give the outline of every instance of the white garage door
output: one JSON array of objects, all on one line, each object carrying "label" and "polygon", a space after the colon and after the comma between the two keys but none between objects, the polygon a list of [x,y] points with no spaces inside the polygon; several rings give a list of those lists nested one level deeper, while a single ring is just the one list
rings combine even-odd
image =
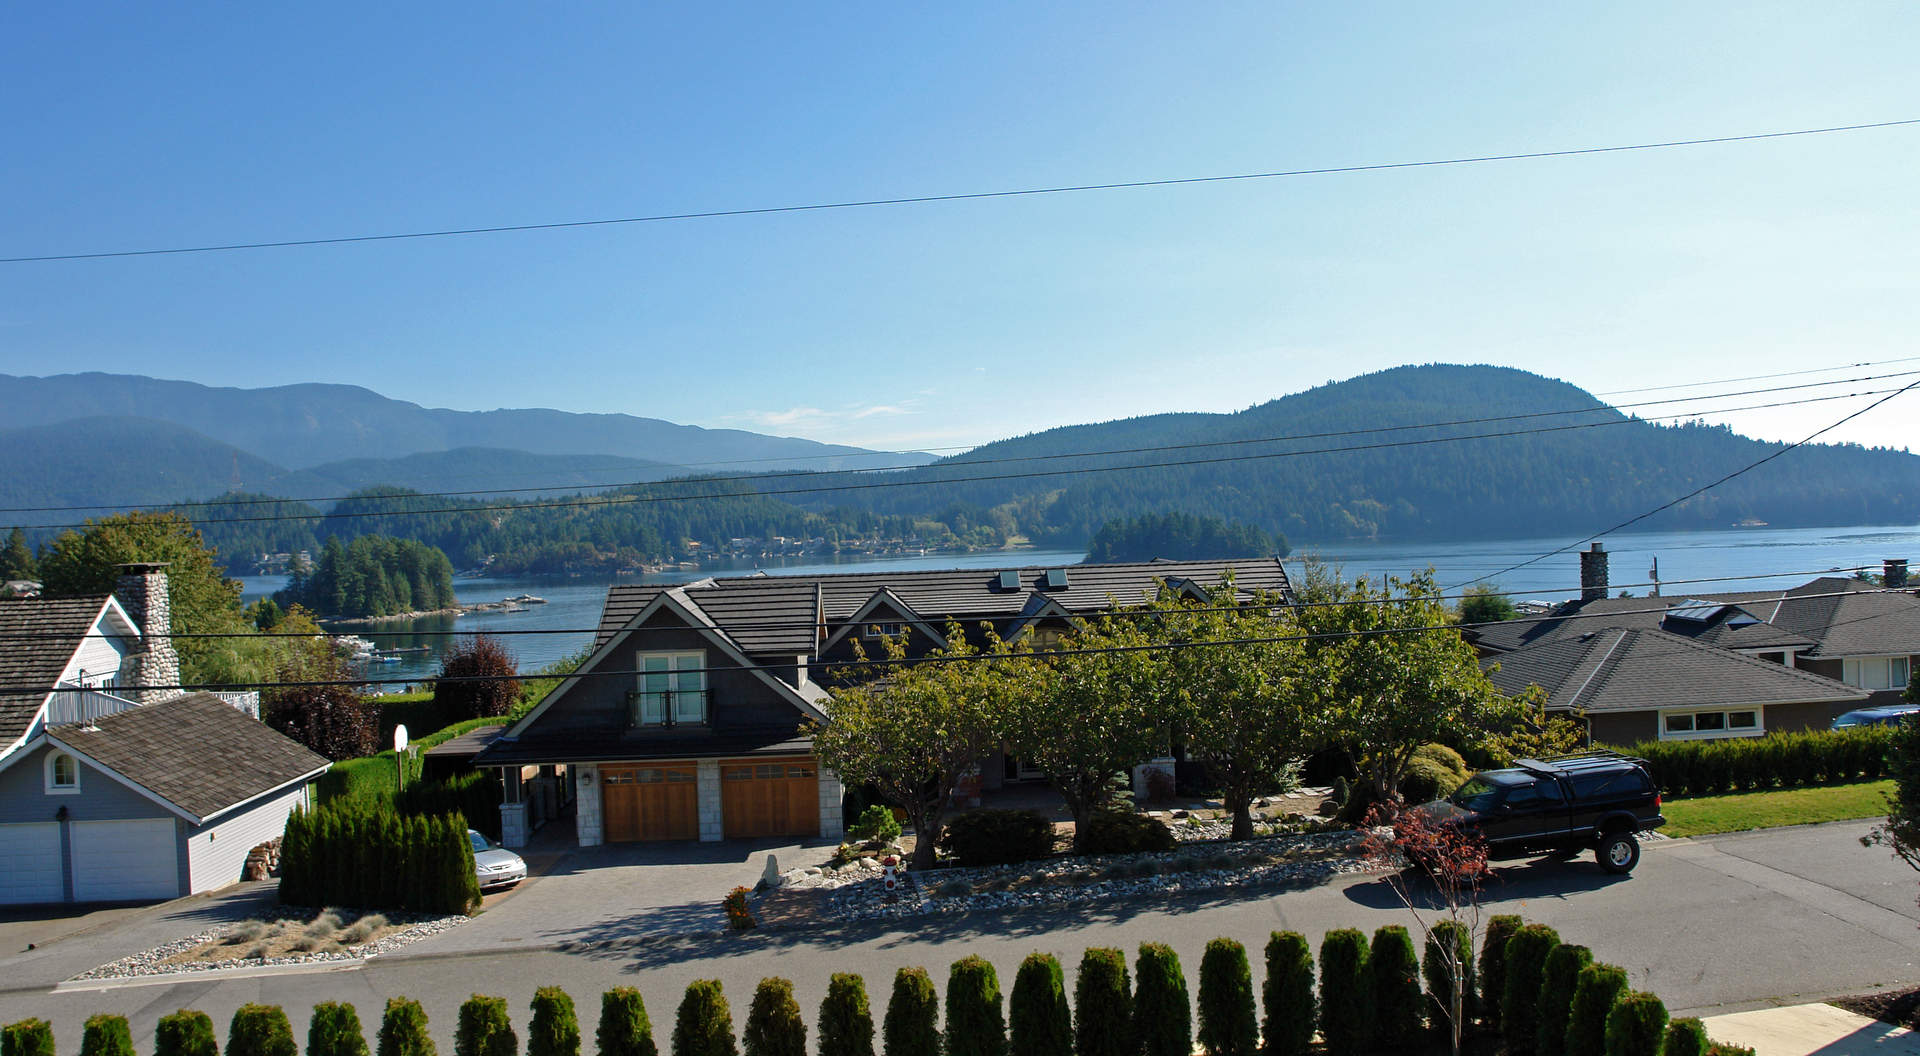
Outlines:
[{"label": "white garage door", "polygon": [[0,825],[0,904],[26,904],[60,902],[64,899],[59,822]]},{"label": "white garage door", "polygon": [[76,901],[124,901],[173,898],[179,894],[175,824],[171,819],[72,823],[73,876]]}]

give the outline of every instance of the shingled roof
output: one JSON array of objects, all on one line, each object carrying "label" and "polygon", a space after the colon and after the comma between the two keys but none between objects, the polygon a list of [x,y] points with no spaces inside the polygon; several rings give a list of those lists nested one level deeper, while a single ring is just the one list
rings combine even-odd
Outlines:
[{"label": "shingled roof", "polygon": [[329,761],[208,693],[194,693],[82,723],[49,728],[48,739],[148,790],[198,823],[270,791],[328,768]]},{"label": "shingled roof", "polygon": [[110,599],[105,594],[70,597],[0,600],[0,749],[12,743],[27,731],[40,707],[102,613]]},{"label": "shingled roof", "polygon": [[[1047,576],[1061,572],[1063,566],[846,573],[812,576],[757,575],[706,579],[677,587],[746,653],[761,655],[810,654],[816,646],[819,628],[845,622],[882,588],[890,591],[921,617],[939,626],[947,621],[1015,620],[1040,598],[1052,600],[1072,613],[1092,613],[1120,604],[1138,604],[1151,599],[1157,580],[1186,580],[1205,590],[1217,585],[1228,568],[1234,571],[1236,587],[1244,594],[1266,592],[1292,597],[1291,582],[1277,557],[1200,561],[1164,561],[1064,566],[1066,586],[1048,585]],[[596,648],[606,642],[668,586],[615,586],[610,588],[596,639]],[[1002,588],[1001,572],[1013,572],[1018,586]]]},{"label": "shingled roof", "polygon": [[[1504,653],[1531,645],[1583,636],[1604,628],[1628,628],[1662,630],[1718,647],[1736,650],[1787,650],[1810,653],[1819,643],[1812,637],[1768,621],[1764,613],[1773,611],[1773,606],[1733,600],[1720,595],[1683,598],[1650,597],[1608,598],[1562,603],[1544,617],[1507,621],[1474,628],[1468,636],[1485,651]],[[1691,619],[1677,615],[1690,610],[1705,618]]]},{"label": "shingled roof", "polygon": [[1611,712],[1712,705],[1757,705],[1810,702],[1835,703],[1865,699],[1865,692],[1821,676],[1750,657],[1658,629],[1604,628],[1530,645],[1486,661],[1490,679],[1503,691],[1514,695],[1535,684],[1549,691],[1548,708]]}]

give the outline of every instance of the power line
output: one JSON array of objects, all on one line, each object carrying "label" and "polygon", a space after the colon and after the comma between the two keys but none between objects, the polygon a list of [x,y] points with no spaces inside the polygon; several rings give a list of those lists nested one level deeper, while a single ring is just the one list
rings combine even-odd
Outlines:
[{"label": "power line", "polygon": [[[743,499],[1036,478],[1126,472],[1410,447],[1484,439],[1524,436],[1621,425],[1643,424],[1665,418],[1688,418],[1707,413],[1724,414],[1907,391],[1881,389],[1702,411],[1694,410],[1676,414],[1620,418],[1605,421],[1355,445],[1109,466],[1095,466],[929,479],[905,479],[860,483],[840,483],[803,487],[686,494],[627,495],[490,505],[476,503],[463,506],[330,512],[323,519],[349,519],[416,516],[435,514],[494,514],[531,510],[636,505],[704,500]],[[225,525],[314,519],[308,515],[282,515],[209,519],[193,522],[208,525]],[[85,522],[33,526],[39,530],[87,528]],[[655,489],[674,483],[670,481],[646,485]],[[745,482],[754,478],[731,478]]]},{"label": "power line", "polygon": [[[1548,615],[1474,624],[1447,623],[1213,640],[1159,642],[1135,645],[995,653],[989,652],[838,661],[756,663],[753,668],[765,671],[796,670],[800,668],[843,669],[880,668],[935,663],[980,662],[1016,662],[1073,656],[1116,654],[1350,639],[1391,635],[1457,632],[1463,627],[1479,627],[1501,624],[1617,618],[1624,615],[1663,613],[1668,607],[1583,614]],[[632,677],[650,673],[640,669],[616,669],[543,676],[523,675],[475,675],[422,678],[290,680],[252,683],[146,684],[111,687],[123,691],[179,690],[184,691],[262,689],[411,684],[425,680],[455,684],[482,684],[552,679],[557,680],[603,677]],[[1802,595],[1796,601],[1874,593],[1905,593],[1897,590],[1875,590]],[[676,669],[676,673],[740,672],[740,667],[705,666],[695,669]],[[45,686],[0,687],[0,694],[45,693]],[[1858,622],[1880,618],[1891,613],[1862,617]]]},{"label": "power line", "polygon": [[[799,477],[818,480],[824,477],[927,471],[998,464],[1051,461],[1236,446],[1400,432],[1583,414],[1606,413],[1668,404],[1696,402],[1910,377],[1920,373],[1916,370],[1769,387],[1624,403],[1398,425],[1210,441],[978,459],[954,459],[919,467],[869,467],[827,471],[795,470],[760,473],[675,477],[650,481],[624,481],[570,486],[577,488],[620,488],[726,482],[755,482]],[[409,492],[402,496],[341,495],[337,496],[219,498],[171,503],[166,509],[215,508],[347,501],[354,499],[399,497],[409,499],[516,494],[559,490],[567,485],[549,485],[532,487]],[[0,507],[0,514],[74,512],[125,508],[125,502],[56,506]],[[1645,421],[1752,409],[1748,408],[1694,410],[1633,418]]]},{"label": "power line", "polygon": [[[1879,566],[1862,565],[1739,575],[1610,583],[1609,589],[1658,586],[1663,587],[1809,576],[1820,576],[1867,571]],[[371,634],[438,638],[600,634],[603,627],[555,628],[463,630],[366,630]],[[299,632],[257,631],[253,632],[166,632],[141,635],[145,639],[190,640],[314,639],[316,635]],[[823,617],[818,620],[728,621],[725,632],[783,630],[815,630],[831,623],[851,623],[849,617]],[[115,639],[128,636],[102,632],[67,634],[55,632],[0,633],[0,641],[33,640]],[[1394,605],[1405,599],[1367,598],[1342,601],[1292,601],[1286,607],[1293,610],[1366,605]],[[1102,610],[1083,615],[1097,617],[1143,618],[1159,614],[1153,609]],[[1196,614],[1245,611],[1246,605],[1183,607],[1181,614]],[[617,632],[685,632],[681,626],[619,628]],[[1586,588],[1573,586],[1528,591],[1534,594],[1577,594]],[[1474,595],[1465,592],[1458,594],[1438,593],[1424,597],[1437,601],[1459,601]],[[920,619],[930,624],[954,622],[944,614]],[[657,586],[662,592],[686,584],[638,584],[634,586]],[[347,637],[321,629],[321,637]]]},{"label": "power line", "polygon": [[1545,151],[1191,177],[1108,182],[977,192],[645,215],[615,218],[473,227],[318,238],[211,244],[163,248],[60,253],[0,258],[0,264],[191,254],[438,238],[448,237],[855,209],[1258,180],[1491,163],[1678,148],[1874,130],[1920,124],[1920,118],[1760,133]]},{"label": "power line", "polygon": [[1594,396],[1621,395],[1645,392],[1666,391],[1682,388],[1696,388],[1701,386],[1790,377],[1906,362],[1920,361],[1920,356],[1916,356],[1832,366],[1826,367],[1689,383],[1683,383],[1596,392]]},{"label": "power line", "polygon": [[1803,446],[1824,434],[1920,386],[1920,380],[1887,394],[1870,404],[1846,415],[1834,422],[1749,464],[1676,498],[1594,534],[1489,574],[1443,588],[1447,590],[1468,586],[1533,564],[1623,529],[1673,507]]}]

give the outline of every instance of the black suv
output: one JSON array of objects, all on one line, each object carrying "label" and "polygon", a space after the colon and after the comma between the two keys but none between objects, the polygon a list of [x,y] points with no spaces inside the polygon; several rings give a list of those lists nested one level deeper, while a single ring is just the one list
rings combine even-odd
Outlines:
[{"label": "black suv", "polygon": [[1602,870],[1623,875],[1636,867],[1641,852],[1634,834],[1664,825],[1659,792],[1647,770],[1645,761],[1609,752],[1594,752],[1548,761],[1521,759],[1513,768],[1478,772],[1441,804],[1434,805],[1446,824],[1471,826],[1486,839],[1490,858],[1508,859],[1555,853],[1569,857],[1591,847]]}]

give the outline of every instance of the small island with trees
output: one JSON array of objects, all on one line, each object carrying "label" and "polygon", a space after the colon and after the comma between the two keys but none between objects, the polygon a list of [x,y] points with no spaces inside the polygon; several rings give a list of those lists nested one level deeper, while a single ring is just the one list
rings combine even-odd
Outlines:
[{"label": "small island with trees", "polygon": [[373,535],[343,543],[339,536],[329,538],[314,563],[295,565],[287,587],[273,595],[281,606],[298,604],[328,620],[385,618],[448,610],[457,607],[452,581],[452,565],[446,555],[436,547],[412,540]]}]

